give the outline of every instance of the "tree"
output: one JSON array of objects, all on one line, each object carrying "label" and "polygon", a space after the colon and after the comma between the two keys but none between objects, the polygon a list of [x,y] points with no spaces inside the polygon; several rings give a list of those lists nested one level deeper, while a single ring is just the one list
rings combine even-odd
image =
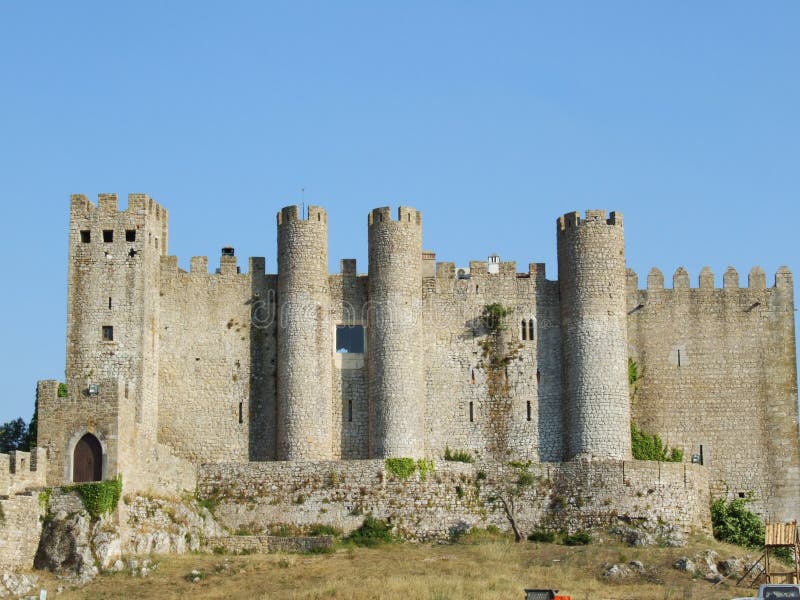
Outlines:
[{"label": "tree", "polygon": [[28,450],[28,427],[22,418],[19,418],[5,423],[0,427],[0,452],[5,453],[18,450]]},{"label": "tree", "polygon": [[488,497],[488,501],[498,503],[502,509],[510,525],[517,543],[523,541],[525,537],[520,529],[518,521],[518,505],[526,491],[536,483],[536,478],[529,470],[530,462],[519,462],[513,461],[508,464],[509,469],[504,469],[498,481],[492,495]]}]

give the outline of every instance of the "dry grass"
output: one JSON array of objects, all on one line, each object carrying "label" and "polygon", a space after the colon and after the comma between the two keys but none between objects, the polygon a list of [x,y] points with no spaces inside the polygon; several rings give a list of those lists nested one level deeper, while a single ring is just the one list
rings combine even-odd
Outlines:
[{"label": "dry grass", "polygon": [[[57,597],[67,599],[143,598],[152,599],[196,598],[239,598],[336,599],[357,600],[378,598],[412,600],[481,599],[522,599],[524,587],[556,588],[572,596],[572,600],[686,600],[719,600],[749,595],[749,590],[734,588],[732,582],[724,582],[719,586],[673,569],[671,565],[678,557],[713,548],[723,557],[743,554],[741,549],[705,540],[694,541],[688,548],[666,549],[636,549],[613,543],[572,548],[556,545],[527,543],[515,544],[507,537],[475,536],[454,545],[395,544],[374,549],[348,548],[326,555],[279,555],[255,556],[188,555],[160,558],[158,568],[144,579],[124,573],[102,576],[86,587],[67,591]],[[605,581],[602,576],[602,564],[626,562],[640,559],[648,571],[621,584]],[[201,581],[193,583],[187,577],[193,569],[204,573]]]}]

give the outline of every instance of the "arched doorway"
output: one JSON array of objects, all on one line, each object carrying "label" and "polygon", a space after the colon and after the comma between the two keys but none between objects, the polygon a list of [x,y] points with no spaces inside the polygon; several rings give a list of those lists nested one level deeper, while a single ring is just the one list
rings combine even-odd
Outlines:
[{"label": "arched doorway", "polygon": [[87,433],[76,444],[73,455],[73,482],[79,483],[83,482],[102,481],[102,448],[100,442],[94,435]]}]

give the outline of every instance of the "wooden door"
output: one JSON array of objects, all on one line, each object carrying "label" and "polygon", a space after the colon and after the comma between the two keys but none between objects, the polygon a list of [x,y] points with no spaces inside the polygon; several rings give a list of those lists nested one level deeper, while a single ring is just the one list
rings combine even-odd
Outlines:
[{"label": "wooden door", "polygon": [[73,482],[89,482],[102,480],[102,448],[98,439],[94,435],[86,433],[78,442],[74,450],[73,465]]}]

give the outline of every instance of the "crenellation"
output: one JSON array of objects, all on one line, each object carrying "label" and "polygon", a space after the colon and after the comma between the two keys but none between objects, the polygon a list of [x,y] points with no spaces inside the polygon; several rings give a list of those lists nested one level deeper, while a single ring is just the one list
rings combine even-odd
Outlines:
[{"label": "crenellation", "polygon": [[780,288],[789,290],[793,290],[793,277],[792,273],[788,267],[782,266],[777,270],[775,277],[775,288]]},{"label": "crenellation", "polygon": [[739,275],[737,271],[733,266],[729,266],[723,275],[723,288],[727,290],[739,290]]},{"label": "crenellation", "polygon": [[456,273],[456,268],[454,262],[436,262],[436,277],[442,279],[455,279]]},{"label": "crenellation", "polygon": [[265,274],[266,266],[266,259],[263,257],[249,257],[248,262],[248,271],[251,276],[257,276]]},{"label": "crenellation", "polygon": [[710,267],[706,266],[701,269],[699,277],[699,289],[714,289],[715,285],[715,280],[714,275]]},{"label": "crenellation", "polygon": [[344,276],[355,277],[357,274],[357,263],[356,259],[341,259],[340,264],[340,273]]},{"label": "crenellation", "polygon": [[118,199],[116,193],[102,193],[98,195],[98,207],[100,211],[109,214],[115,214],[118,210]]},{"label": "crenellation", "polygon": [[648,272],[647,285],[647,291],[660,291],[664,290],[664,276],[662,272],[658,268],[654,267]]},{"label": "crenellation", "polygon": [[208,256],[194,256],[190,258],[190,273],[195,274],[208,275]]},{"label": "crenellation", "polygon": [[682,266],[675,270],[673,277],[673,290],[679,290],[690,289],[690,280],[689,275],[685,268]]},{"label": "crenellation", "polygon": [[748,275],[748,287],[753,290],[761,290],[766,289],[766,275],[763,269],[759,266],[754,266],[750,271]]}]

